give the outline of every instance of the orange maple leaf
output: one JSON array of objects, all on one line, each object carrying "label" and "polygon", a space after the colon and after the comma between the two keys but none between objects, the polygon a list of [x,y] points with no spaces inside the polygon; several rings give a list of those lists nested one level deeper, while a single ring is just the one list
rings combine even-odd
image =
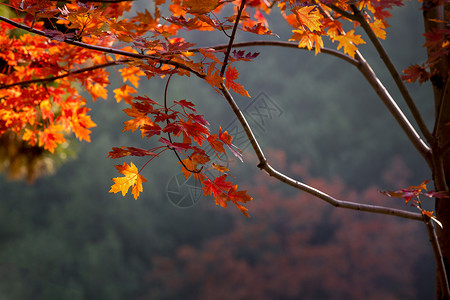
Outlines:
[{"label": "orange maple leaf", "polygon": [[89,110],[85,107],[83,108],[78,109],[77,114],[72,115],[72,122],[71,120],[72,128],[72,129],[76,137],[80,140],[84,140],[88,142],[90,142],[91,141],[90,136],[91,130],[88,129],[97,126],[91,119],[90,115],[86,115],[86,112]]},{"label": "orange maple leaf", "polygon": [[[123,132],[132,130],[130,131],[134,132],[140,126],[147,125],[145,124],[153,125],[153,123],[149,117],[144,113],[139,112],[135,109],[129,108],[122,110],[129,116],[134,118],[132,119],[124,122],[125,126],[124,124]],[[143,136],[145,134],[143,130],[142,132]]]},{"label": "orange maple leaf", "polygon": [[123,82],[130,81],[137,89],[139,85],[140,76],[144,76],[146,74],[139,68],[134,66],[131,66],[120,69],[119,72],[120,72],[122,77],[123,77]]},{"label": "orange maple leaf", "polygon": [[320,21],[322,17],[319,11],[316,7],[317,6],[306,6],[298,8],[294,8],[291,10],[295,15],[297,20],[304,29],[306,29],[304,27],[308,28],[311,32],[317,31],[321,31],[322,27],[322,25]]},{"label": "orange maple leaf", "polygon": [[115,166],[119,173],[123,174],[126,177],[121,177],[113,178],[114,183],[111,187],[110,193],[122,192],[122,194],[124,197],[127,193],[130,187],[132,187],[132,193],[136,201],[140,192],[144,191],[143,190],[142,182],[143,183],[148,181],[140,174],[137,168],[131,161],[130,165],[123,163],[123,165],[117,165]]},{"label": "orange maple leaf", "polygon": [[124,84],[121,88],[115,89],[114,90],[115,98],[118,104],[121,100],[124,100],[126,103],[131,104],[134,97],[135,96],[129,95],[138,92],[132,87],[126,84]]},{"label": "orange maple leaf", "polygon": [[233,81],[239,78],[239,74],[237,70],[233,67],[233,68],[228,67],[226,72],[225,73],[225,84],[228,89],[232,88],[234,92],[238,93],[244,96],[250,97],[249,93],[244,89],[242,85],[238,84]]},{"label": "orange maple leaf", "polygon": [[60,125],[50,125],[50,126],[44,129],[44,131],[39,133],[39,146],[44,146],[44,149],[48,150],[49,152],[54,153],[54,151],[59,144],[61,144],[66,141],[62,132],[64,128]]}]

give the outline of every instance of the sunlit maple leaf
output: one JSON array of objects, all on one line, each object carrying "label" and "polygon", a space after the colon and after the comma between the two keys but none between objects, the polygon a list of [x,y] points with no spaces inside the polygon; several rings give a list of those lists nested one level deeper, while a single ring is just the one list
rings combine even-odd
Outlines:
[{"label": "sunlit maple leaf", "polygon": [[86,85],[86,88],[87,90],[91,95],[94,101],[98,99],[96,98],[100,98],[107,99],[107,90],[104,85],[96,83],[94,84],[90,84]]},{"label": "sunlit maple leaf", "polygon": [[144,76],[145,74],[140,68],[133,66],[129,66],[119,70],[123,79],[123,82],[130,81],[137,89],[139,85],[140,76]]},{"label": "sunlit maple leaf", "polygon": [[244,96],[250,97],[249,93],[244,89],[242,85],[239,84],[234,82],[234,80],[238,79],[239,75],[238,71],[234,68],[228,67],[226,72],[225,73],[225,84],[227,88],[231,88],[234,92],[238,93]]},{"label": "sunlit maple leaf", "polygon": [[317,6],[306,6],[302,7],[298,7],[294,8],[291,10],[295,15],[297,20],[304,29],[307,28],[312,32],[317,31],[321,31],[322,27],[322,25],[320,21],[322,17],[319,11],[316,7]]},{"label": "sunlit maple leaf", "polygon": [[370,23],[369,24],[371,28],[374,32],[377,37],[384,40],[386,37],[386,33],[385,29],[386,27],[385,23],[381,20],[380,19],[376,19],[374,22]]},{"label": "sunlit maple leaf", "polygon": [[354,34],[354,30],[352,30],[343,35],[337,36],[333,39],[340,42],[337,48],[338,50],[343,47],[344,48],[344,52],[346,53],[353,58],[354,58],[357,49],[356,45],[361,44],[365,44],[365,42],[361,37],[361,35],[356,35]]},{"label": "sunlit maple leaf", "polygon": [[320,54],[320,49],[324,46],[322,38],[320,34],[319,34],[308,32],[304,30],[293,30],[293,34],[289,41],[296,40],[300,41],[298,47],[301,48],[306,48],[309,50],[315,49],[315,54],[316,56],[319,52]]},{"label": "sunlit maple leaf", "polygon": [[60,125],[50,125],[50,126],[44,129],[44,131],[39,133],[39,146],[44,146],[44,149],[48,150],[49,152],[54,153],[55,148],[60,144],[61,144],[66,141],[62,132],[64,128]]},{"label": "sunlit maple leaf", "polygon": [[142,183],[147,181],[143,176],[139,174],[137,167],[131,162],[130,165],[123,163],[123,165],[117,165],[115,166],[119,173],[123,174],[124,177],[113,178],[114,184],[109,192],[114,193],[121,192],[124,197],[127,193],[130,187],[132,187],[132,193],[136,201],[140,193],[143,189]]},{"label": "sunlit maple leaf", "polygon": [[132,87],[126,84],[125,84],[120,88],[114,89],[115,98],[118,104],[121,100],[124,100],[126,103],[131,104],[134,97],[134,96],[130,95],[138,92]]},{"label": "sunlit maple leaf", "polygon": [[146,124],[153,124],[150,119],[147,115],[136,110],[131,108],[128,108],[123,110],[128,116],[133,117],[133,119],[124,122],[125,126],[124,124],[123,132],[127,131],[131,131],[133,132],[141,126],[145,125]]},{"label": "sunlit maple leaf", "polygon": [[90,142],[91,141],[90,136],[91,130],[88,129],[97,126],[91,119],[91,117],[85,113],[89,110],[85,107],[78,109],[76,115],[75,113],[72,117],[71,125],[72,123],[72,129],[76,137],[80,140],[84,140],[88,142]]}]

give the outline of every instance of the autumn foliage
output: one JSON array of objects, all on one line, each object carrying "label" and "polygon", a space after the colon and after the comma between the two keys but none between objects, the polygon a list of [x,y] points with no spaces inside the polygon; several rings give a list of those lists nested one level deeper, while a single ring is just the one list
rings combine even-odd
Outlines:
[{"label": "autumn foliage", "polygon": [[[357,25],[361,22],[349,17],[352,12],[365,11],[364,20],[378,38],[385,39],[390,7],[403,5],[402,1],[362,1],[356,6],[344,1],[281,1],[270,3],[266,1],[204,1],[198,0],[172,1],[168,7],[164,1],[155,1],[153,11],[137,12],[135,16],[123,15],[132,7],[129,1],[96,2],[16,0],[8,4],[14,11],[14,18],[0,22],[0,60],[2,67],[0,78],[0,134],[12,131],[31,146],[37,146],[53,153],[57,147],[66,141],[66,135],[72,132],[80,140],[90,141],[90,130],[95,124],[88,114],[85,97],[79,93],[80,87],[91,95],[93,100],[107,97],[108,74],[104,68],[113,65],[124,65],[118,72],[123,79],[123,85],[113,90],[117,102],[123,101],[131,106],[123,111],[131,118],[125,122],[124,131],[140,130],[143,138],[152,139],[160,145],[147,150],[124,146],[113,149],[108,156],[114,158],[129,156],[148,156],[150,161],[166,150],[175,151],[186,177],[193,176],[202,183],[205,195],[213,195],[216,203],[224,207],[231,201],[247,216],[247,209],[241,205],[253,199],[244,191],[238,191],[224,166],[208,163],[212,160],[205,151],[205,143],[214,150],[213,156],[225,153],[227,149],[240,158],[241,153],[232,143],[232,137],[226,132],[211,133],[205,118],[197,114],[194,103],[186,100],[170,100],[166,98],[159,102],[147,96],[136,96],[140,78],[150,79],[156,76],[168,78],[166,92],[172,75],[187,76],[195,75],[206,81],[218,92],[229,90],[244,96],[251,97],[239,81],[239,72],[232,64],[238,61],[252,61],[259,54],[231,49],[236,30],[262,35],[277,35],[269,29],[265,15],[277,6],[285,20],[293,27],[291,41],[297,42],[298,46],[320,53],[325,37],[337,44],[337,49],[354,60],[358,45],[366,42],[353,29],[346,32],[342,29],[344,20]],[[198,47],[181,37],[182,30],[231,31],[228,48]],[[143,189],[142,183],[146,181],[134,164],[117,165],[118,172],[126,177],[115,178],[111,191],[125,194],[130,186],[135,200]],[[421,67],[412,67],[404,72],[407,81],[425,81],[433,76],[428,71],[433,63],[433,59]],[[441,53],[448,50],[449,45],[439,44],[449,32],[443,31],[435,33],[428,43]],[[215,178],[207,178],[204,171],[214,169],[222,172]],[[18,33],[17,27],[28,30],[28,33]]]},{"label": "autumn foliage", "polygon": [[[16,141],[52,154],[65,143],[71,133],[80,140],[89,142],[91,130],[95,125],[89,114],[87,94],[94,100],[108,98],[109,75],[105,68],[120,65],[117,75],[122,83],[113,89],[114,99],[129,106],[124,111],[129,119],[124,122],[123,132],[140,130],[142,139],[148,140],[149,147],[145,149],[128,146],[114,147],[107,156],[114,159],[131,156],[148,158],[139,169],[132,161],[115,166],[121,176],[114,178],[110,192],[126,194],[130,190],[136,200],[147,181],[140,171],[165,152],[174,154],[185,177],[193,176],[202,186],[204,195],[212,197],[221,208],[233,203],[244,215],[250,216],[245,205],[253,198],[244,190],[239,190],[227,168],[213,161],[228,151],[241,160],[242,152],[233,143],[233,137],[221,128],[211,128],[207,118],[197,112],[195,100],[189,99],[168,99],[172,76],[194,77],[207,83],[228,103],[244,131],[258,159],[258,167],[277,179],[339,207],[398,216],[425,222],[437,257],[438,273],[443,274],[445,268],[437,246],[432,220],[445,228],[450,224],[443,208],[437,215],[422,208],[422,197],[435,198],[442,208],[448,195],[447,158],[450,120],[447,115],[449,88],[448,64],[450,51],[448,20],[450,16],[447,0],[424,0],[422,7],[425,24],[425,44],[428,60],[413,65],[402,72],[397,71],[381,43],[385,36],[391,9],[406,4],[401,0],[368,0],[356,1],[334,0],[244,0],[240,1],[204,0],[154,0],[150,9],[131,13],[133,2],[116,0],[81,1],[11,0],[1,4],[9,9],[8,16],[0,16],[0,135],[13,135]],[[391,197],[400,197],[420,210],[420,214],[350,201],[342,201],[277,171],[270,165],[240,109],[234,100],[234,95],[252,98],[239,76],[238,62],[250,62],[260,58],[259,53],[236,48],[267,45],[312,50],[316,55],[327,54],[343,60],[356,67],[381,99],[433,173],[434,191],[426,191],[425,183],[385,194]],[[357,46],[371,42],[407,104],[415,125],[404,114],[360,52]],[[416,82],[433,84],[435,96],[436,118],[433,131],[429,130],[404,83]],[[198,46],[183,36],[186,31],[216,32],[223,40],[223,45]],[[277,33],[271,29],[267,16],[275,11],[292,27],[292,34],[288,41],[279,41]],[[150,80],[156,76],[165,80],[165,95],[138,95],[140,80]],[[264,40],[235,42],[238,35],[259,36]],[[449,298],[450,290],[446,276],[441,276],[440,284]],[[450,257],[450,246],[444,249],[444,257]],[[444,231],[437,231],[442,238]]]}]

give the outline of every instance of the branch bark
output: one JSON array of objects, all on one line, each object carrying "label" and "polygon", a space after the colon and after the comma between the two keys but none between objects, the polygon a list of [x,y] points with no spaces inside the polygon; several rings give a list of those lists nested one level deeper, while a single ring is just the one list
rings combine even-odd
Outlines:
[{"label": "branch bark", "polygon": [[434,139],[432,135],[426,125],[416,105],[393,63],[390,58],[383,46],[366,20],[359,9],[354,5],[350,5],[354,13],[354,20],[359,22],[371,41],[383,62],[390,73],[400,92],[411,112],[420,130],[424,136],[427,141],[431,144]]},{"label": "branch bark", "polygon": [[314,196],[336,207],[368,212],[395,216],[419,221],[423,221],[422,214],[405,211],[382,206],[378,206],[358,203],[347,201],[339,200],[323,192],[301,182],[293,179],[281,173],[270,166],[245,117],[232,96],[222,83],[221,91],[243,128],[259,161],[258,168],[262,169],[269,175],[287,184]]}]

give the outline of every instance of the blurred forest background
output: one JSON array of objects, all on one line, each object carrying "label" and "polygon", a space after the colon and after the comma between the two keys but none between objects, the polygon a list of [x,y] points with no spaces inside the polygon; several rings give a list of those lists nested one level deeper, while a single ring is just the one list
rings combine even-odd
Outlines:
[{"label": "blurred forest background", "polygon": [[[223,209],[215,205],[213,200],[193,193],[198,202],[190,208],[177,207],[170,201],[168,189],[181,168],[171,153],[150,163],[143,171],[149,182],[144,185],[144,194],[137,200],[108,193],[112,178],[117,176],[114,164],[122,163],[105,158],[112,146],[151,147],[137,135],[122,134],[125,105],[116,103],[111,90],[120,86],[114,69],[110,69],[112,85],[108,100],[91,103],[93,120],[99,125],[93,131],[91,143],[80,143],[72,139],[66,149],[60,149],[53,175],[38,179],[32,184],[10,180],[2,173],[0,180],[0,299],[323,299],[430,299],[434,293],[434,262],[424,226],[418,222],[333,208],[313,198],[274,181],[256,168],[256,158],[246,150],[244,164],[230,161],[235,181],[255,198],[249,205],[251,218],[247,219],[234,207]],[[426,166],[376,95],[355,68],[330,56],[294,49],[265,48],[250,48],[261,53],[252,63],[239,64],[240,80],[253,96],[263,95],[265,100],[252,107],[262,115],[255,115],[254,129],[269,160],[276,168],[342,199],[404,207],[401,200],[387,199],[378,191],[403,188],[431,178]],[[407,6],[394,10],[385,46],[399,70],[425,58],[422,18],[418,3],[406,2]],[[172,78],[168,99],[193,101],[207,117],[213,131],[235,120],[224,100],[207,85],[194,78]],[[361,50],[396,99],[400,97],[373,49],[368,45]],[[428,120],[433,112],[430,87],[410,85],[412,94]],[[161,102],[165,80],[141,80],[139,92]],[[200,46],[225,43],[224,36],[187,33],[197,39]],[[290,30],[274,11],[272,28],[284,41],[290,37]],[[241,107],[246,107],[252,100],[236,97]],[[145,9],[146,1],[135,1],[137,11]],[[268,103],[277,109],[273,114],[262,105]],[[42,165],[52,168],[49,158],[45,158]]]}]

